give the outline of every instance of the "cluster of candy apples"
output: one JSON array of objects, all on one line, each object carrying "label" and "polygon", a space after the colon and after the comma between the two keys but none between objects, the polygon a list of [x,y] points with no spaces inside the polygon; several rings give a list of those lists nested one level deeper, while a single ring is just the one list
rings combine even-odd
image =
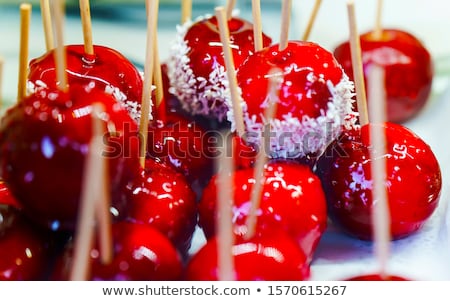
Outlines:
[{"label": "cluster of candy apples", "polygon": [[[137,119],[143,84],[141,76],[134,66],[119,53],[109,48],[96,46],[94,56],[84,54],[83,46],[66,46],[68,90],[58,90],[53,50],[30,63],[29,84],[31,94],[9,110],[0,124],[0,173],[8,188],[2,191],[0,218],[0,250],[7,250],[0,262],[0,279],[67,279],[73,262],[71,238],[77,221],[84,165],[92,134],[90,117],[93,103],[102,103],[105,109],[100,117],[106,129],[104,142],[107,146],[108,178],[112,198],[110,211],[113,216],[114,259],[106,266],[99,261],[97,246],[91,253],[91,280],[218,280],[218,239],[216,223],[221,217],[217,209],[217,175],[212,176],[212,152],[206,148],[207,133],[196,124],[196,115],[203,115],[213,120],[206,129],[215,129],[217,124],[227,119],[232,130],[236,127],[226,78],[217,20],[213,17],[186,24],[180,29],[168,67],[169,88],[178,106],[169,109],[167,120],[157,120],[150,125],[148,155],[145,168],[139,166]],[[370,239],[372,201],[369,151],[370,143],[367,127],[359,127],[353,107],[353,85],[333,54],[313,42],[291,41],[283,50],[264,35],[264,49],[254,52],[252,27],[247,22],[233,17],[228,21],[242,100],[247,137],[233,136],[236,171],[230,175],[233,184],[232,195],[235,276],[236,280],[307,280],[314,252],[326,227],[328,214],[348,232],[363,239]],[[391,208],[393,238],[401,238],[418,231],[437,206],[441,187],[441,177],[438,163],[430,148],[417,136],[401,125],[383,124],[388,138],[387,152],[388,172],[386,180]],[[253,167],[265,122],[269,124],[273,133],[269,145],[269,160],[264,169],[262,190],[255,234],[247,239],[246,220],[250,213],[251,192],[256,181]],[[273,120],[264,120],[270,72],[275,66],[282,72],[276,116]],[[202,228],[208,241],[191,259],[188,252],[196,225]]]}]

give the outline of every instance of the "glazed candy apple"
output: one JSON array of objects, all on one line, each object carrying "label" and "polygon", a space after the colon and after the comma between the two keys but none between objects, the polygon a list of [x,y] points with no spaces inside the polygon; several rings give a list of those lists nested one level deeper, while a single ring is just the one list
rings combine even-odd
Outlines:
[{"label": "glazed candy apple", "polygon": [[[231,102],[226,101],[228,87],[221,41],[216,17],[203,18],[192,24],[189,22],[178,28],[178,33],[172,49],[169,64],[169,76],[171,83],[171,91],[181,102],[183,109],[194,115],[202,115],[220,122],[226,119],[227,112],[231,106]],[[236,68],[238,68],[247,57],[254,52],[253,27],[249,22],[237,18],[233,18],[228,21],[230,33],[231,47]],[[264,35],[263,40],[264,47],[270,45],[271,39]]]},{"label": "glazed candy apple", "polygon": [[[246,241],[239,239],[232,247],[232,254],[234,259],[235,271],[235,279],[241,281],[253,281],[257,280],[270,281],[299,281],[309,279],[310,270],[306,255],[290,237],[283,233],[256,237]],[[208,241],[206,245],[201,248],[199,252],[192,257],[186,269],[186,280],[201,281],[214,281],[218,280],[218,257],[217,238],[215,237]]]},{"label": "glazed candy apple", "polygon": [[212,174],[213,164],[211,159],[213,149],[208,148],[208,141],[210,133],[206,132],[199,126],[195,122],[191,122],[176,114],[169,114],[165,122],[159,121],[152,123],[149,127],[147,156],[173,166],[185,176],[198,196],[200,196],[203,188],[208,182]]},{"label": "glazed candy apple", "polygon": [[[410,235],[420,229],[437,207],[442,185],[440,168],[436,158],[428,145],[416,135],[403,126],[391,123],[380,125],[385,129],[387,144],[385,154],[377,154],[386,158],[387,164],[386,186],[391,218],[391,235],[394,240]],[[370,154],[369,126],[365,125],[359,130],[345,131],[338,140],[331,145],[317,163],[317,173],[322,181],[328,204],[331,219],[352,235],[362,239],[371,239],[373,226],[371,221],[372,199],[371,161]]]},{"label": "glazed candy apple", "polygon": [[48,242],[44,234],[39,232],[35,227],[26,220],[18,210],[10,206],[0,204],[0,281],[11,280],[11,281],[30,280],[42,280],[49,264],[49,259],[46,254],[48,253]]},{"label": "glazed candy apple", "polygon": [[91,138],[91,104],[100,103],[105,107],[105,111],[101,116],[105,125],[105,133],[104,142],[108,144],[104,155],[108,157],[109,178],[111,189],[113,212],[120,216],[124,216],[124,208],[126,207],[125,188],[138,174],[139,166],[137,126],[120,103],[111,96],[96,88],[93,82],[87,86],[72,84],[68,93],[52,90],[43,89],[27,98],[7,112],[0,125],[0,168],[1,176],[7,184],[12,194],[22,206],[25,213],[32,219],[55,230],[59,229],[74,230],[80,197],[84,164]]},{"label": "glazed candy apple", "polygon": [[[404,31],[392,29],[386,29],[382,31],[381,38],[376,38],[373,32],[368,32],[360,36],[363,62],[366,85],[368,85],[367,76],[371,65],[376,64],[385,68],[385,84],[387,100],[388,120],[397,123],[406,121],[412,118],[419,113],[426,103],[429,97],[431,90],[433,75],[433,64],[430,54],[423,44],[414,36]],[[334,52],[336,58],[342,65],[349,77],[353,79],[350,48],[348,41],[337,47]]]},{"label": "glazed candy apple", "polygon": [[[291,41],[285,50],[279,51],[279,46],[275,45],[266,48],[250,56],[240,67],[237,73],[238,83],[242,91],[242,97],[246,104],[244,108],[244,116],[247,133],[261,133],[263,128],[262,117],[268,101],[267,94],[270,80],[269,75],[275,67],[282,70],[283,80],[280,86],[279,100],[277,106],[276,119],[271,121],[272,132],[270,150],[270,155],[275,158],[303,158],[312,154],[319,155],[329,143],[339,135],[343,126],[349,126],[355,122],[355,115],[352,110],[353,83],[348,78],[332,54],[316,44],[308,42]],[[260,135],[249,135],[249,142],[259,145]],[[229,120],[234,122],[231,115]]]},{"label": "glazed candy apple", "polygon": [[[326,227],[327,221],[327,214],[325,197],[319,180],[313,173],[308,166],[295,163],[275,162],[267,165],[264,174],[265,178],[262,193],[262,197],[257,215],[256,236],[264,236],[266,232],[279,229],[289,234],[300,246],[310,261],[317,245]],[[235,172],[232,176],[234,180],[234,203],[232,208],[233,214],[234,232],[238,235],[244,235],[247,231],[245,224],[251,205],[250,201],[252,188],[255,181],[253,168],[247,168]],[[204,191],[202,199],[199,205],[199,223],[208,239],[216,235],[215,224],[218,217],[216,210],[217,204],[217,176],[214,176]]]},{"label": "glazed candy apple", "polygon": [[[94,46],[95,56],[85,54],[83,45],[70,45],[65,47],[67,59],[67,67],[66,71],[68,78],[69,84],[76,83],[82,83],[87,84],[94,82],[99,89],[113,95],[116,99],[124,104],[129,112],[136,121],[140,113],[140,106],[143,84],[141,75],[134,65],[120,53],[110,48],[102,46]],[[42,88],[55,88],[57,81],[54,55],[54,49],[40,57],[32,60],[29,65],[28,88],[33,92]]]},{"label": "glazed candy apple", "polygon": [[147,160],[146,165],[146,169],[142,171],[141,177],[137,178],[133,185],[129,185],[130,194],[129,201],[129,217],[136,222],[148,223],[154,227],[170,239],[170,240],[183,255],[187,255],[195,228],[197,224],[197,208],[196,197],[183,175],[177,172],[169,166],[151,160]]},{"label": "glazed candy apple", "polygon": [[[161,281],[180,280],[182,276],[182,265],[179,255],[173,246],[167,238],[157,230],[149,225],[121,221],[112,225],[114,247],[114,256],[113,260],[110,264],[104,265],[100,262],[98,248],[94,247],[90,253],[91,265],[90,279],[98,281],[104,280],[111,281]],[[52,276],[53,280],[67,280],[69,276],[72,263],[73,250],[70,246],[60,259]]]}]

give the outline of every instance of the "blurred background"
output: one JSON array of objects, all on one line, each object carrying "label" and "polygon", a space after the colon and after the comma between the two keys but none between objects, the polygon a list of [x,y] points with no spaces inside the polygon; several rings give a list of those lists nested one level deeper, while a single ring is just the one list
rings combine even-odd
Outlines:
[{"label": "blurred background", "polygon": [[[432,53],[437,62],[436,67],[439,74],[450,72],[450,35],[444,31],[450,28],[450,2],[439,0],[397,0],[384,2],[383,26],[403,29],[412,33],[422,40]],[[145,34],[146,26],[144,0],[91,0],[94,44],[102,44],[117,49],[132,60],[138,62],[143,61],[145,50]],[[33,10],[30,46],[30,58],[42,55],[45,50],[39,7],[39,0],[0,0],[0,55],[6,58],[4,96],[7,100],[15,98],[14,89],[9,88],[16,85],[15,81],[19,41],[19,5],[23,2],[33,3]],[[331,51],[348,37],[346,0],[323,0],[310,40],[314,41]],[[161,0],[158,27],[162,60],[166,58],[175,32],[175,26],[180,21],[180,0]],[[261,0],[264,32],[277,41],[280,34],[280,20],[281,0]],[[315,0],[294,0],[290,33],[291,39],[299,39],[304,30]],[[82,43],[82,34],[79,16],[78,0],[67,0],[66,34],[65,39],[68,44]],[[361,32],[371,29],[375,21],[376,0],[355,0],[359,28]],[[215,6],[225,5],[226,0],[207,1],[203,0],[193,0],[193,18],[206,14],[212,14]],[[251,0],[237,0],[236,8],[240,11],[240,16],[251,21]]]}]

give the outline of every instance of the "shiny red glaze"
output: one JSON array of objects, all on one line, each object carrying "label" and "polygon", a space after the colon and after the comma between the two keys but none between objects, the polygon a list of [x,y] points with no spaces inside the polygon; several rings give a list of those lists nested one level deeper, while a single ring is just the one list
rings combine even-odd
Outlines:
[{"label": "shiny red glaze", "polygon": [[[327,221],[327,214],[325,197],[319,179],[312,172],[308,166],[292,163],[270,163],[265,170],[265,178],[260,206],[258,212],[257,235],[263,236],[269,231],[279,229],[289,234],[301,247],[310,260],[326,227]],[[234,181],[234,188],[233,221],[235,225],[234,230],[237,235],[244,235],[247,231],[245,224],[250,208],[250,201],[251,191],[254,184],[254,172],[251,168],[236,171],[232,176]],[[204,190],[202,199],[199,205],[199,223],[208,239],[216,235],[215,224],[218,217],[216,212],[217,200],[217,176],[214,176],[209,184]]]},{"label": "shiny red glaze", "polygon": [[[141,75],[134,65],[120,53],[113,49],[102,46],[95,45],[94,48],[95,55],[92,57],[85,54],[83,45],[66,45],[67,67],[66,72],[68,76],[69,84],[76,83],[88,84],[92,81],[96,82],[97,87],[103,90],[109,85],[118,88],[126,95],[128,100],[140,103],[141,99],[143,84]],[[54,50],[52,50],[40,57],[35,59],[30,62],[28,79],[32,82],[41,81],[45,83],[49,88],[56,88],[56,78]]]},{"label": "shiny red glaze", "polygon": [[136,222],[148,223],[154,227],[170,239],[170,240],[183,255],[187,255],[195,228],[197,224],[197,210],[196,197],[194,193],[191,189],[184,176],[167,167],[152,160],[146,160],[151,163],[141,173],[141,177],[135,180],[134,185],[129,185],[130,201],[129,206],[130,210],[129,217]]},{"label": "shiny red glaze", "polygon": [[4,182],[0,180],[0,204],[8,205],[12,206],[16,208],[20,208],[21,207],[19,203],[17,201],[12,195],[9,189]]},{"label": "shiny red glaze", "polygon": [[42,280],[45,272],[49,263],[49,258],[46,256],[47,252],[47,242],[44,235],[25,219],[18,210],[12,207],[1,204],[0,207],[0,281]]},{"label": "shiny red glaze", "polygon": [[[283,233],[276,233],[278,235],[255,237],[247,241],[238,240],[232,248],[232,254],[234,258],[235,272],[234,276],[235,280],[244,281],[293,281],[308,280],[310,273],[310,269],[307,261],[307,257],[294,241],[290,237]],[[218,255],[218,238],[215,237],[207,242],[207,243],[198,253],[193,256],[186,269],[185,275],[186,280],[200,281],[214,281],[219,280]]]},{"label": "shiny red glaze", "polygon": [[[179,254],[167,238],[157,230],[150,225],[144,224],[125,222],[119,222],[112,225],[114,248],[114,257],[112,262],[107,265],[103,265],[100,261],[98,248],[94,247],[90,253],[91,263],[90,280],[101,281],[163,281],[180,280],[182,276],[182,266]],[[71,245],[57,264],[52,280],[68,280],[72,262],[73,250]]]},{"label": "shiny red glaze", "polygon": [[[225,66],[221,40],[216,17],[212,17],[195,23],[190,27],[184,38],[191,50],[187,54],[190,60],[189,64],[194,73],[198,77],[203,77],[208,79],[211,72],[215,69],[217,65]],[[237,18],[233,18],[228,21],[228,25],[230,34],[230,41],[235,66],[237,70],[241,64],[250,54],[254,53],[253,25],[247,21]],[[267,46],[271,44],[271,39],[263,34],[263,45]]]},{"label": "shiny red glaze", "polygon": [[213,167],[212,156],[214,152],[215,140],[210,140],[211,133],[206,132],[194,122],[189,121],[177,114],[168,114],[166,122],[157,121],[149,126],[148,141],[147,157],[157,159],[165,164],[173,166],[184,175],[191,184],[197,195],[210,179]]},{"label": "shiny red glaze", "polygon": [[103,105],[107,114],[103,117],[108,131],[105,133],[104,142],[108,144],[105,155],[108,159],[109,175],[113,207],[118,215],[122,215],[126,205],[125,188],[138,174],[139,165],[137,127],[124,108],[110,96],[97,89],[86,91],[85,87],[73,84],[68,94],[57,91],[44,90],[25,99],[7,112],[0,125],[0,173],[15,198],[20,202],[24,211],[31,219],[52,229],[74,230],[80,198],[84,165],[91,138],[91,105],[96,102]]},{"label": "shiny red glaze", "polygon": [[[403,238],[419,230],[437,207],[442,185],[440,168],[437,160],[429,146],[421,139],[408,129],[400,125],[389,123],[384,124],[386,134],[387,146],[387,153],[382,155],[387,159],[387,178],[386,183],[391,219],[391,234],[393,239]],[[373,226],[371,221],[372,199],[371,161],[369,150],[369,126],[365,125],[360,131],[356,130],[344,132],[340,139],[330,145],[323,156],[319,160],[317,166],[317,173],[321,179],[327,199],[329,212],[333,221],[342,226],[345,231],[359,238],[367,240],[371,239]]]},{"label": "shiny red glaze", "polygon": [[[366,87],[368,83],[367,79],[371,65],[376,64],[384,67],[385,73],[385,85],[387,97],[388,121],[399,123],[409,120],[419,113],[426,103],[429,97],[431,91],[433,75],[433,63],[429,52],[417,38],[406,32],[395,29],[384,29],[382,33],[382,39],[375,39],[373,32],[368,32],[360,36]],[[349,43],[345,42],[336,48],[334,52],[336,58],[342,65],[346,73],[353,79],[350,48]]]},{"label": "shiny red glaze", "polygon": [[381,275],[377,274],[373,274],[371,275],[365,275],[353,277],[345,281],[408,281],[410,280],[402,277],[389,275],[382,277]]},{"label": "shiny red glaze", "polygon": [[[322,111],[327,111],[331,95],[326,81],[330,81],[335,85],[339,83],[344,75],[342,69],[331,53],[316,44],[309,42],[291,41],[285,50],[279,52],[278,45],[270,46],[252,55],[242,64],[237,73],[238,83],[242,91],[242,96],[248,106],[249,116],[256,115],[260,122],[260,115],[265,113],[261,105],[266,101],[269,84],[269,74],[273,68],[282,69],[284,78],[280,90],[280,99],[277,106],[276,118],[282,120],[284,115],[290,113],[301,120],[306,116],[313,118],[320,116]],[[312,83],[307,77],[312,75],[315,79]]]}]

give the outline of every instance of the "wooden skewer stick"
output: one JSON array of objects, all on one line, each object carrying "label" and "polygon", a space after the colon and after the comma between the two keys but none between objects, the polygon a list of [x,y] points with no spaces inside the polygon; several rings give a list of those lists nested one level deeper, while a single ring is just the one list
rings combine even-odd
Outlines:
[{"label": "wooden skewer stick", "polygon": [[146,156],[148,135],[148,127],[151,116],[151,93],[153,77],[154,65],[155,36],[156,34],[158,9],[159,5],[159,0],[146,0],[147,10],[147,31],[146,54],[144,73],[144,81],[141,105],[141,115],[139,128],[140,146],[140,165],[144,169]]},{"label": "wooden skewer stick", "polygon": [[301,40],[306,41],[308,40],[317,16],[319,10],[322,2],[322,0],[316,0],[311,14],[307,24],[306,29]]},{"label": "wooden skewer stick", "polygon": [[375,39],[381,39],[382,37],[382,21],[383,3],[384,5],[383,0],[378,0],[377,3],[377,9],[375,25],[374,31],[374,35]]},{"label": "wooden skewer stick", "polygon": [[386,270],[390,251],[390,245],[391,235],[390,226],[391,222],[386,187],[386,158],[384,155],[386,152],[386,140],[385,129],[383,125],[386,120],[386,99],[384,71],[382,67],[374,65],[371,68],[369,75],[369,102],[371,147],[371,172],[373,184],[372,199],[373,199],[372,214],[375,254],[379,264],[380,274],[383,279],[387,276]]},{"label": "wooden skewer stick", "polygon": [[84,43],[84,48],[85,54],[89,56],[93,56],[95,54],[94,51],[92,32],[92,23],[91,18],[90,5],[89,0],[79,0],[80,9],[80,13],[83,31]]},{"label": "wooden skewer stick", "polygon": [[263,49],[263,39],[261,15],[261,9],[260,0],[252,0],[252,8],[253,22],[254,40],[255,48],[255,52],[259,51]]},{"label": "wooden skewer stick", "polygon": [[236,0],[227,0],[226,7],[226,14],[227,20],[230,20],[232,18],[232,14],[236,4]]},{"label": "wooden skewer stick", "polygon": [[218,272],[220,281],[230,281],[234,280],[234,257],[232,252],[232,248],[234,243],[234,235],[232,217],[232,212],[233,194],[234,190],[233,185],[234,179],[232,178],[233,170],[233,158],[230,156],[232,144],[227,141],[228,133],[222,132],[222,137],[224,137],[225,145],[218,161],[218,165],[216,168],[218,172],[218,210],[219,219],[217,219],[218,239]]},{"label": "wooden skewer stick", "polygon": [[181,5],[181,9],[182,13],[181,14],[181,24],[183,24],[192,19],[192,0],[182,0]]},{"label": "wooden skewer stick", "polygon": [[159,54],[158,41],[158,35],[159,34],[155,33],[154,52],[154,82],[156,87],[155,94],[155,104],[157,111],[157,116],[158,120],[165,122],[166,120],[166,109],[164,99],[164,88],[162,74],[160,58]]},{"label": "wooden skewer stick", "polygon": [[282,51],[286,49],[288,45],[289,37],[289,30],[291,18],[292,4],[292,0],[283,0],[282,5],[282,12],[281,29],[279,47],[279,51]]},{"label": "wooden skewer stick", "polygon": [[56,41],[56,50],[55,54],[57,79],[57,86],[60,91],[67,92],[68,90],[68,80],[66,70],[67,69],[66,54],[64,43],[64,35],[63,30],[64,18],[64,14],[65,0],[53,0],[51,7],[54,19],[53,25],[53,29],[55,33]]},{"label": "wooden skewer stick", "polygon": [[42,19],[43,27],[45,38],[46,50],[49,51],[53,49],[54,47],[54,43],[52,25],[50,10],[50,5],[49,0],[40,0],[41,17]]},{"label": "wooden skewer stick", "polygon": [[265,121],[263,133],[262,133],[260,149],[257,157],[254,169],[254,175],[255,183],[251,191],[251,206],[246,221],[246,225],[247,231],[245,235],[246,240],[255,236],[257,220],[257,212],[260,207],[260,203],[263,189],[265,176],[264,177],[265,165],[267,164],[270,153],[270,121],[274,119],[276,111],[279,94],[279,87],[282,80],[282,71],[278,69],[275,69],[270,71],[270,82],[268,92],[267,106],[264,113],[264,119]]},{"label": "wooden skewer stick", "polygon": [[362,54],[359,35],[356,22],[355,10],[354,1],[350,0],[347,4],[348,15],[350,36],[350,41],[352,64],[353,72],[354,76],[356,93],[360,124],[361,126],[365,125],[369,123],[367,108],[367,102],[362,59]]},{"label": "wooden skewer stick", "polygon": [[92,108],[92,126],[93,134],[90,145],[88,154],[86,158],[83,179],[79,217],[78,220],[74,245],[74,254],[72,267],[69,280],[74,281],[81,281],[88,280],[90,269],[90,254],[95,235],[95,216],[96,208],[103,192],[99,187],[103,187],[105,180],[104,176],[106,164],[105,159],[101,155],[103,148],[103,132],[104,130],[103,123],[99,117],[104,108],[101,104],[94,104]]},{"label": "wooden skewer stick", "polygon": [[25,3],[20,5],[20,45],[19,64],[18,87],[17,99],[20,103],[26,96],[27,90],[26,86],[27,82],[28,70],[29,43],[29,38],[31,17],[31,13],[32,5]]},{"label": "wooden skewer stick", "polygon": [[238,87],[234,62],[232,51],[230,45],[230,39],[229,34],[228,23],[226,18],[225,11],[223,7],[218,7],[215,9],[218,22],[221,40],[223,48],[224,57],[227,74],[231,96],[233,108],[236,127],[237,134],[242,138],[245,133],[245,128],[242,109],[241,104],[241,98]]},{"label": "wooden skewer stick", "polygon": [[[106,265],[111,263],[114,255],[113,252],[112,223],[112,219],[110,211],[111,200],[110,187],[108,177],[108,166],[107,161],[103,155],[105,148],[104,142],[95,154],[97,160],[101,162],[100,170],[97,172],[102,173],[97,180],[102,182],[96,185],[98,192],[98,198],[96,202],[95,213],[98,230],[100,257],[101,263]],[[97,135],[103,138],[104,130],[100,116],[105,110],[101,111],[101,107],[94,107],[93,114],[97,115],[95,126],[95,130]]]}]

